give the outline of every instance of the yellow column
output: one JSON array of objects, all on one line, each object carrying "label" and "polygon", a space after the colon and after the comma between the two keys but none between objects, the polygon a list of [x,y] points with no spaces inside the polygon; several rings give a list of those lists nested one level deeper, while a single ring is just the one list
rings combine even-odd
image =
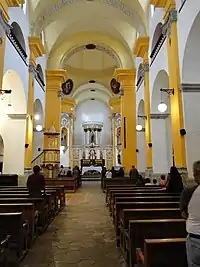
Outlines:
[{"label": "yellow column", "polygon": [[[20,3],[24,1],[16,0],[1,0],[0,3],[0,10],[2,11],[2,15],[3,17],[0,16],[0,24],[4,26],[3,27],[5,31],[9,30],[9,25],[7,24],[10,18],[9,19],[8,12],[8,8],[11,7],[19,7]],[[5,52],[5,43],[6,37],[4,36],[0,36],[0,85],[2,85],[3,77],[4,64]]]},{"label": "yellow column", "polygon": [[121,128],[122,160],[122,164],[125,169],[125,172],[128,173],[132,165],[137,166],[137,160],[136,149],[137,145],[136,134],[136,92],[135,85],[136,69],[115,69],[115,74],[116,80],[120,82],[122,91],[121,102]]},{"label": "yellow column", "polygon": [[76,101],[70,98],[63,98],[61,104],[61,112],[69,114],[70,120],[68,128],[69,140],[69,165],[72,169],[73,165],[73,146],[74,128],[74,118],[75,120],[74,112],[74,108],[76,105]]},{"label": "yellow column", "polygon": [[179,56],[178,49],[178,45],[177,22],[177,17],[176,4],[174,0],[151,0],[151,3],[158,7],[165,8],[165,12],[164,19],[165,23],[163,27],[164,33],[167,37],[168,57],[169,81],[170,89],[174,89],[174,95],[170,96],[171,117],[172,129],[173,144],[174,154],[175,166],[182,169],[186,169],[186,160],[185,141],[185,137],[180,135],[180,129],[184,129],[183,109],[182,98],[182,94],[180,90],[180,83],[181,85],[180,76]]},{"label": "yellow column", "polygon": [[28,146],[25,150],[25,168],[27,169],[31,168],[32,154],[33,133],[34,107],[34,85],[35,81],[34,76],[36,72],[36,59],[44,54],[45,52],[42,42],[40,38],[41,37],[31,36],[30,35],[29,40],[30,57],[29,62],[29,83],[28,96],[27,111],[26,130],[26,143]]},{"label": "yellow column", "polygon": [[146,150],[146,167],[148,172],[148,169],[151,173],[152,169],[152,147],[148,145],[152,143],[151,134],[151,128],[150,107],[150,94],[149,73],[149,62],[148,58],[149,42],[149,37],[139,37],[136,42],[134,53],[137,57],[141,57],[143,59],[144,77],[144,91],[145,119],[145,130]]},{"label": "yellow column", "polygon": [[116,151],[117,147],[116,138],[116,131],[115,114],[120,113],[120,106],[121,102],[119,97],[116,97],[109,100],[109,104],[111,108],[112,119],[111,124],[112,122],[112,140],[113,156],[113,166],[116,166],[117,165],[116,158],[117,158]]},{"label": "yellow column", "polygon": [[[59,95],[58,94],[61,90],[61,84],[65,82],[67,77],[67,73],[65,70],[59,69],[57,70],[46,70],[46,96],[45,117],[45,131],[48,132],[53,126],[58,134],[60,134],[61,113],[61,99]],[[48,149],[48,136],[44,134],[44,149]],[[56,150],[60,150],[60,141],[58,141]]]}]

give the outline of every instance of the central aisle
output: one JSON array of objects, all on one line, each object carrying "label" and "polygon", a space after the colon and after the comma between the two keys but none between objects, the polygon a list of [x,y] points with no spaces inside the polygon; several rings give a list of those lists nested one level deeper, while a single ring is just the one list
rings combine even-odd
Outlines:
[{"label": "central aisle", "polygon": [[120,267],[125,266],[119,251],[116,247],[115,242],[115,235],[113,227],[105,205],[105,197],[100,188],[100,183],[96,182],[85,182],[80,190],[72,196],[68,202],[67,208],[58,215],[53,222],[45,234],[38,238],[32,249],[22,264],[22,267],[91,267]]}]

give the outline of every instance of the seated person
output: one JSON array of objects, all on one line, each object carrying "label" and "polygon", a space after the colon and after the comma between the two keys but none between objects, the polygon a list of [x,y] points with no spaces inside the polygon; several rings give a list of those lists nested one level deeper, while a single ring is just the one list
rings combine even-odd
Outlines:
[{"label": "seated person", "polygon": [[153,185],[157,185],[157,179],[153,179]]},{"label": "seated person", "polygon": [[108,170],[106,173],[106,178],[112,178],[112,171]]},{"label": "seated person", "polygon": [[146,178],[145,181],[145,186],[148,185],[153,185],[150,180],[150,178]]},{"label": "seated person", "polygon": [[67,172],[67,176],[66,174],[67,177],[72,177],[72,173],[71,168],[70,166]]},{"label": "seated person", "polygon": [[61,164],[60,169],[58,176],[64,176],[65,174],[64,166],[62,165]]},{"label": "seated person", "polygon": [[166,186],[167,182],[167,180],[165,176],[166,175],[161,175],[160,179],[161,177],[160,184],[162,186]]}]

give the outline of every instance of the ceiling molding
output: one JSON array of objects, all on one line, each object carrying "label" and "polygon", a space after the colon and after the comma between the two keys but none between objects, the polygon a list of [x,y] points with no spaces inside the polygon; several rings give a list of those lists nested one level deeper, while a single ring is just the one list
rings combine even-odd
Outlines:
[{"label": "ceiling molding", "polygon": [[85,77],[95,77],[97,79],[113,76],[112,75],[115,68],[115,66],[109,68],[96,70],[88,69],[83,69],[70,66],[66,65],[65,64],[64,69],[70,74],[74,76]]},{"label": "ceiling molding", "polygon": [[[122,67],[122,63],[120,59],[113,49],[103,44],[96,44],[96,50],[103,52],[107,54],[114,60],[117,67],[120,68]],[[64,69],[66,64],[67,59],[68,60],[75,54],[83,50],[87,50],[85,45],[80,45],[82,46],[77,46],[72,48],[68,53],[61,64],[61,65],[63,64]]]},{"label": "ceiling molding", "polygon": [[[54,15],[59,13],[65,6],[84,2],[81,0],[58,0],[48,7],[45,8],[35,20],[35,21],[31,23],[34,25],[35,31],[36,34],[40,34],[45,27],[51,22],[52,18]],[[146,34],[146,30],[143,22],[138,14],[137,9],[134,13],[131,9],[126,3],[121,1],[122,0],[96,0],[94,1],[103,4],[108,6],[108,5],[116,9],[122,13],[124,15],[131,21],[135,21],[138,27],[136,27],[138,32],[141,36],[145,36]]]}]

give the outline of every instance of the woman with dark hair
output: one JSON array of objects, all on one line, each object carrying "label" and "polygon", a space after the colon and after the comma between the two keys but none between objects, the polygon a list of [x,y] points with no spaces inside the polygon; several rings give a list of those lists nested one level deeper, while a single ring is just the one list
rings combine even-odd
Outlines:
[{"label": "woman with dark hair", "polygon": [[170,193],[181,193],[183,189],[182,177],[181,176],[178,170],[175,166],[173,166],[170,168],[170,172],[168,176],[168,183],[166,189],[167,192]]}]

